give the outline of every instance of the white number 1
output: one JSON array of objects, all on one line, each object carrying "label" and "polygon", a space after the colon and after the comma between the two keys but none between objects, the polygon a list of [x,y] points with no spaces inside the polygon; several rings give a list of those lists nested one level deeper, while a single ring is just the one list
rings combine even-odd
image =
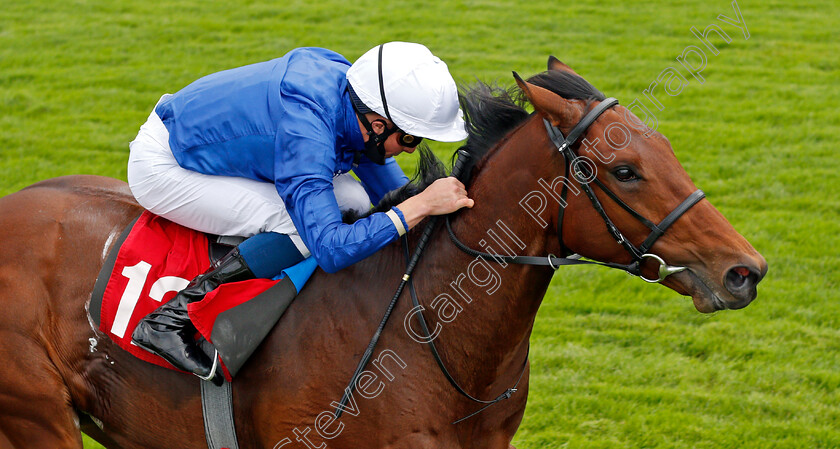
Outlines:
[{"label": "white number 1", "polygon": [[[124,267],[121,274],[129,280],[123,293],[110,331],[119,338],[123,338],[130,320],[147,280],[152,265],[144,261],[141,261],[134,266]],[[186,279],[174,276],[165,276],[155,281],[149,292],[149,297],[156,301],[160,302],[166,293],[172,291],[180,291],[190,283]]]}]

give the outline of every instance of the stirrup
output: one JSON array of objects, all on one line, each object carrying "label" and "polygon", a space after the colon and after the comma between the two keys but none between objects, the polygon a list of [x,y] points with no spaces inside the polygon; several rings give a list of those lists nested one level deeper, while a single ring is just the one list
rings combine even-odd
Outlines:
[{"label": "stirrup", "polygon": [[213,382],[214,378],[216,377],[216,373],[218,368],[218,363],[219,357],[218,350],[215,350],[214,358],[213,364],[211,370],[207,376],[203,376],[199,374],[194,373],[197,377],[204,381],[210,381],[217,384],[217,385],[221,385],[221,383]]}]

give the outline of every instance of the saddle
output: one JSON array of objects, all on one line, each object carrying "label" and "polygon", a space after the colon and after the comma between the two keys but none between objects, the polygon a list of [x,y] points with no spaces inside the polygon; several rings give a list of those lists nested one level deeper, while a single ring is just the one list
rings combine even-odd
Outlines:
[{"label": "saddle", "polygon": [[[145,211],[126,227],[110,251],[96,281],[88,310],[91,321],[121,348],[147,362],[178,371],[163,359],[132,344],[131,335],[138,322],[170,299],[196,276],[203,273],[244,239],[239,237],[209,235],[187,228]],[[188,306],[190,319],[198,330],[200,346],[216,362],[229,383],[280,318],[317,266],[313,258],[309,258],[287,269],[275,279],[259,279],[223,284],[200,301]]]}]

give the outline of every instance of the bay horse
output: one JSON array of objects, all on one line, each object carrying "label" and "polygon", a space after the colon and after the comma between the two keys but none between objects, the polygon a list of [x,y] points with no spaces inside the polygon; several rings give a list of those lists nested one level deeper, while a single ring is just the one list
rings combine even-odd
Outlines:
[{"label": "bay horse", "polygon": [[[521,265],[481,259],[460,251],[439,227],[411,278],[443,362],[462,388],[477,398],[493,399],[516,384],[510,398],[454,425],[479,407],[454,391],[430,354],[412,317],[415,311],[404,292],[383,332],[374,358],[356,384],[356,389],[339,420],[332,413],[405,268],[405,250],[399,242],[332,276],[318,270],[232,384],[240,448],[508,448],[524,414],[528,389],[527,351],[535,316],[554,272],[550,266]],[[145,363],[123,352],[91,324],[85,309],[97,274],[116,237],[141,211],[124,182],[102,177],[72,176],[43,181],[0,199],[0,391],[0,448],[81,449],[80,429],[109,448],[206,448],[198,379]],[[467,186],[476,206],[452,216],[451,229],[466,246],[502,253],[505,245],[531,256],[577,253],[589,259],[618,264],[630,264],[632,256],[614,238],[582,189],[581,180],[567,172],[567,162],[547,133],[547,123],[567,134],[604,96],[566,65],[552,58],[547,72],[518,83],[526,98],[517,100],[509,91],[480,85],[462,94],[470,136],[463,150],[472,155]],[[662,279],[663,285],[691,298],[700,312],[746,307],[756,296],[756,286],[768,268],[764,259],[707,200],[700,200],[680,216],[649,251],[671,264],[687,268]],[[592,155],[590,170],[614,195],[657,224],[696,190],[662,134],[638,126],[642,121],[622,106],[606,109],[582,135],[589,140],[576,144],[577,155]],[[606,213],[628,241],[639,246],[651,230],[599,188],[594,190]],[[615,151],[603,134],[618,129],[628,132],[626,146]],[[559,178],[569,184],[562,215],[556,183]],[[656,280],[657,263],[646,259],[639,273]],[[409,232],[409,244],[417,244],[420,227]],[[525,99],[535,107],[531,114],[522,107]],[[527,199],[541,191],[543,202]]]}]

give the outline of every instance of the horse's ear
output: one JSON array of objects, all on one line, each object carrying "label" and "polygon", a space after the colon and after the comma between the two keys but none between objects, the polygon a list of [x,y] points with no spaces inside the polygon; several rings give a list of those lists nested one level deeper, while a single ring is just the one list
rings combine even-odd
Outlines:
[{"label": "horse's ear", "polygon": [[567,65],[559,60],[555,56],[551,55],[548,59],[547,68],[548,70],[552,70],[564,72],[579,76],[576,72]]},{"label": "horse's ear", "polygon": [[522,89],[529,101],[534,107],[536,111],[541,113],[548,117],[554,126],[562,126],[579,121],[582,115],[581,111],[571,102],[549,90],[525,81],[515,72],[512,73],[519,87]]}]

